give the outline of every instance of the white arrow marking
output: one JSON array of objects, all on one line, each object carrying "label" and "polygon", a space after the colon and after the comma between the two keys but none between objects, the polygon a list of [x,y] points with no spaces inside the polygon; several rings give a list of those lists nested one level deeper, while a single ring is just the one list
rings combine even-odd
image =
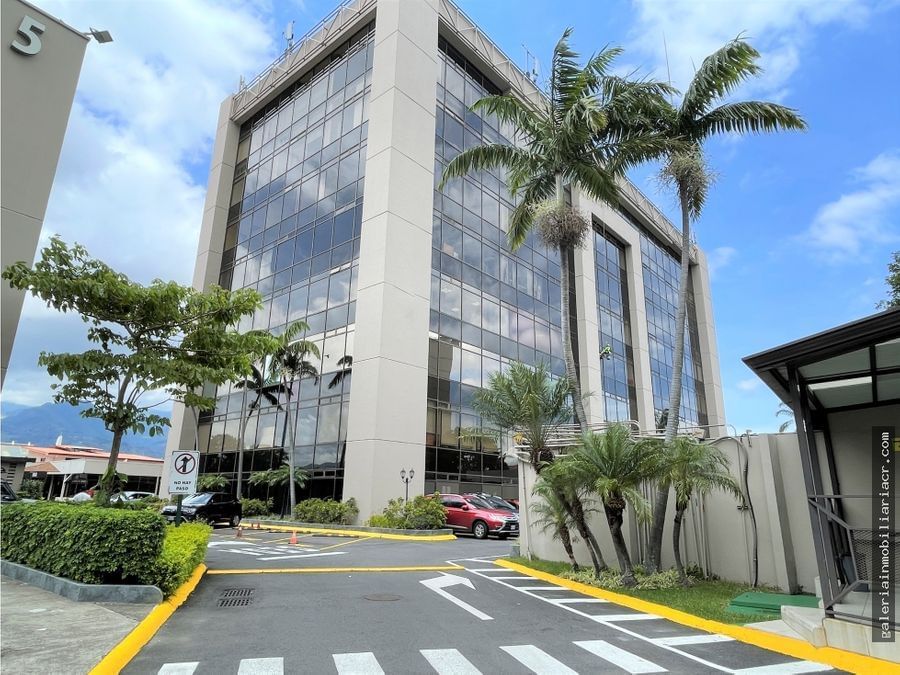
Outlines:
[{"label": "white arrow marking", "polygon": [[438,594],[482,620],[492,620],[493,618],[461,600],[449,594],[444,588],[455,585],[462,584],[475,591],[475,585],[467,578],[445,573],[442,576],[431,579],[423,580],[420,583],[434,591]]}]

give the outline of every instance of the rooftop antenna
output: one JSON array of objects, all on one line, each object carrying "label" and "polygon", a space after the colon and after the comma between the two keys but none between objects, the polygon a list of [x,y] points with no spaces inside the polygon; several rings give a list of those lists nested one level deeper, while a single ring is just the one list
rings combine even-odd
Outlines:
[{"label": "rooftop antenna", "polygon": [[[667,77],[668,83],[671,88],[672,82],[670,68],[668,53],[667,48],[667,44],[665,36],[665,32],[663,35],[664,51],[665,55],[667,72]],[[670,93],[670,100],[674,105],[673,95],[674,94]]]},{"label": "rooftop antenna", "polygon": [[539,72],[539,63],[537,58],[528,48],[525,44],[521,44],[525,53],[525,73],[528,78],[534,85],[539,87],[539,81],[540,77]]},{"label": "rooftop antenna", "polygon": [[290,51],[293,45],[294,33],[294,21],[292,20],[287,23],[287,24],[283,32],[283,36],[287,43],[286,48],[286,52]]}]

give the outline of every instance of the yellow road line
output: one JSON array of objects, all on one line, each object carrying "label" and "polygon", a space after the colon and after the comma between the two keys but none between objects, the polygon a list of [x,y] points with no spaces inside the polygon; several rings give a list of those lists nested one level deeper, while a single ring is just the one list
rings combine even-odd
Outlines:
[{"label": "yellow road line", "polygon": [[332,536],[345,536],[371,538],[400,541],[434,542],[439,541],[452,541],[456,539],[455,534],[414,535],[410,535],[374,532],[361,530],[319,528],[304,526],[292,526],[270,525],[266,524],[262,527],[272,530],[304,532]]},{"label": "yellow road line", "polygon": [[90,671],[90,675],[114,675],[119,673],[150,640],[160,628],[186,599],[197,586],[207,569],[205,565],[201,563],[186,582],[179,587],[171,597],[154,607],[148,615],[127,635]]},{"label": "yellow road line", "polygon": [[641,612],[655,614],[677,623],[708,632],[729,636],[739,641],[800,659],[824,663],[840,669],[858,673],[877,675],[900,674],[900,665],[872,657],[857,654],[831,647],[815,647],[804,641],[778,635],[757,629],[705,619],[670,607],[576,582],[503,559],[494,560],[496,565],[562,586],[589,596],[606,600]]},{"label": "yellow road line", "polygon": [[370,539],[370,536],[365,538],[351,539],[351,540],[332,545],[317,549],[319,551],[324,551],[351,544],[363,541]]},{"label": "yellow road line", "polygon": [[239,569],[220,569],[207,571],[207,575],[271,574],[284,574],[291,573],[304,574],[339,573],[368,573],[391,572],[448,571],[465,569],[457,565],[428,565],[424,566],[378,567],[361,567],[283,568]]}]

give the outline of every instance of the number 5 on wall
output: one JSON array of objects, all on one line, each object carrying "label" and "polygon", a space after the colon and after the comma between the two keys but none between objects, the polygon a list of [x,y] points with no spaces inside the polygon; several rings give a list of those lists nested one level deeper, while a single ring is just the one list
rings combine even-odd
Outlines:
[{"label": "number 5 on wall", "polygon": [[10,46],[13,50],[24,55],[35,55],[41,50],[42,44],[40,36],[46,29],[45,25],[31,17],[26,15],[22,20],[17,31],[19,35],[28,41],[24,44],[17,39],[12,42]]}]

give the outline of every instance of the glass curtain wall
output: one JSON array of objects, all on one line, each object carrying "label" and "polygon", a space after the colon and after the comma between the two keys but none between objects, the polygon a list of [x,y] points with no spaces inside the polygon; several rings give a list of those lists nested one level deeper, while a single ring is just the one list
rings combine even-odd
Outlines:
[{"label": "glass curtain wall", "polygon": [[606,421],[637,420],[636,395],[627,279],[624,247],[604,231],[602,227],[594,230],[594,250],[599,340],[600,350],[609,345],[611,352],[600,360]]},{"label": "glass curtain wall", "polygon": [[[317,344],[322,356],[308,358],[321,376],[292,382],[289,408],[284,393],[267,389],[281,400],[277,406],[256,388],[219,387],[215,412],[201,418],[201,473],[220,473],[235,481],[242,419],[247,421],[244,462],[244,486],[251,473],[282,466],[290,443],[284,417],[292,414],[296,430],[295,465],[309,472],[312,480],[297,495],[341,498],[354,334],[355,306],[367,134],[367,105],[371,77],[374,27],[372,23],[331,53],[328,58],[242,127],[220,279],[223,288],[254,288],[263,296],[263,308],[242,323],[240,330],[267,329],[278,335],[291,322],[303,320],[310,324],[306,337]],[[246,487],[244,494],[283,501],[285,491]],[[270,371],[263,369],[271,386]]]},{"label": "glass curtain wall", "polygon": [[546,362],[555,374],[564,374],[560,327],[559,254],[541,245],[532,234],[517,252],[509,251],[506,234],[509,215],[515,204],[500,172],[475,173],[437,189],[445,165],[462,150],[485,143],[513,143],[515,134],[490,115],[470,112],[469,106],[485,95],[498,93],[497,88],[442,38],[439,44],[441,61],[437,95],[436,148],[429,359],[428,416],[426,435],[426,491],[484,491],[510,497],[517,496],[517,470],[514,458],[505,456],[495,441],[467,437],[464,430],[481,427],[481,421],[472,408],[473,394],[488,383],[489,376],[516,360],[531,364]]},{"label": "glass curtain wall", "polygon": [[[680,259],[651,234],[641,227],[641,252],[649,344],[652,390],[657,426],[662,421],[664,412],[667,408],[673,370],[672,365],[673,360],[680,271]],[[703,426],[708,424],[701,363],[699,352],[699,341],[693,292],[689,286],[685,353],[684,357],[680,414],[681,424]]]}]

